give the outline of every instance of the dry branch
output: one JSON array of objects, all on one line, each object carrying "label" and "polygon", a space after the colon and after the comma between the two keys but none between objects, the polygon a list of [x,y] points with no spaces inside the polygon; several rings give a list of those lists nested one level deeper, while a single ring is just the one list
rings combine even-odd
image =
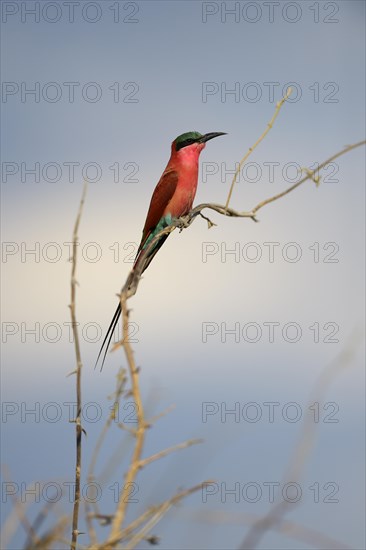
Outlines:
[{"label": "dry branch", "polygon": [[253,146],[251,146],[247,152],[241,160],[235,172],[229,191],[227,199],[225,206],[225,210],[228,210],[229,204],[236,181],[236,179],[242,167],[250,155],[266,136],[272,127],[284,103],[289,97],[292,92],[291,86],[287,91],[284,97],[278,102],[277,101],[275,112],[272,118],[268,124],[265,130],[258,139]]},{"label": "dry branch", "polygon": [[76,432],[76,456],[75,479],[74,505],[73,509],[72,530],[72,536],[70,549],[75,550],[78,536],[78,522],[80,502],[81,466],[81,450],[82,436],[81,413],[82,400],[81,393],[81,377],[82,365],[79,338],[76,317],[76,307],[75,303],[76,291],[76,275],[77,257],[78,231],[83,207],[87,189],[87,184],[85,182],[73,233],[73,246],[72,261],[71,284],[71,298],[70,309],[75,348],[76,360],[76,386],[77,412],[75,420]]},{"label": "dry branch", "polygon": [[192,439],[165,449],[140,461],[139,466],[140,469],[153,462],[159,459],[168,455],[169,454],[178,450],[184,449],[189,447],[203,442],[203,439]]},{"label": "dry branch", "polygon": [[[283,482],[285,484],[289,482],[299,482],[303,473],[308,458],[311,451],[314,446],[317,428],[318,425],[311,420],[308,415],[303,422],[298,445],[295,448],[284,475]],[[347,346],[336,357],[320,374],[314,385],[309,401],[309,406],[315,402],[322,402],[326,391],[332,380],[346,368],[350,366],[353,356],[356,351],[361,340],[361,335],[354,334]],[[252,550],[256,548],[261,539],[267,531],[272,529],[281,524],[285,515],[296,503],[289,505],[288,501],[282,500],[277,502],[270,508],[269,512],[255,522],[249,530],[242,542],[239,550]]]},{"label": "dry branch", "polygon": [[[187,489],[179,492],[169,499],[158,505],[153,506],[146,511],[140,516],[133,521],[124,529],[117,532],[115,536],[108,539],[107,542],[96,547],[92,547],[92,550],[105,550],[111,546],[112,547],[120,542],[130,539],[128,544],[123,550],[131,549],[146,536],[147,532],[151,530],[162,518],[168,511],[171,507],[177,504],[186,497],[200,490],[207,484],[214,483],[211,479]],[[138,533],[134,533],[145,521],[146,523]]]},{"label": "dry branch", "polygon": [[[351,550],[351,547],[342,541],[341,541],[312,528],[307,527],[295,521],[284,519],[282,518],[280,522],[272,526],[272,529],[279,533],[312,546],[317,549],[330,550]],[[244,513],[240,512],[236,513],[230,512],[224,512],[221,510],[205,512],[199,509],[194,512],[190,512],[189,517],[193,517],[195,521],[203,522],[216,525],[223,524],[227,526],[232,525],[239,526],[245,523],[250,527],[261,519],[256,514]]]},{"label": "dry branch", "polygon": [[[27,502],[22,502],[15,493],[11,493],[10,496],[13,502],[13,513],[10,513],[4,525],[1,534],[1,543],[5,548],[16,530],[16,525],[21,525],[27,534],[27,540],[30,540],[34,544],[39,540],[33,526],[28,519],[25,513],[25,510],[28,505]],[[5,466],[2,468],[4,480],[10,481],[10,477],[7,469]],[[27,486],[25,490],[30,490]]]},{"label": "dry branch", "polygon": [[[95,481],[95,475],[94,473],[97,461],[102,447],[108,432],[113,422],[116,418],[116,413],[118,412],[120,400],[122,396],[127,380],[124,369],[120,369],[117,375],[116,389],[113,395],[114,405],[108,417],[100,435],[97,441],[93,452],[88,471],[88,483],[91,483]],[[90,504],[87,500],[85,503],[86,518],[90,539],[93,546],[98,544],[97,536],[92,520],[105,518],[106,517],[99,513],[96,503],[93,503],[95,511],[93,515],[90,510]]]},{"label": "dry branch", "polygon": [[146,426],[142,401],[140,392],[139,383],[138,371],[135,364],[133,353],[128,336],[128,320],[129,312],[127,308],[127,301],[126,292],[122,291],[120,298],[122,313],[122,340],[125,353],[128,364],[132,390],[132,394],[136,405],[137,413],[137,428],[135,432],[135,444],[130,466],[126,475],[123,489],[120,494],[116,512],[113,519],[110,534],[106,545],[111,544],[111,540],[115,539],[120,530],[124,520],[128,503],[129,487],[134,480],[138,472],[142,454],[144,442]]}]

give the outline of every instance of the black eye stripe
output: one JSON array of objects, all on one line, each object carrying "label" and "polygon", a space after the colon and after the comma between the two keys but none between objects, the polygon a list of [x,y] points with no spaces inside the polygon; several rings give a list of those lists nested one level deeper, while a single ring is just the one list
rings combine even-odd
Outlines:
[{"label": "black eye stripe", "polygon": [[196,140],[190,138],[176,145],[176,151],[178,151],[182,148],[191,144],[195,143]]}]

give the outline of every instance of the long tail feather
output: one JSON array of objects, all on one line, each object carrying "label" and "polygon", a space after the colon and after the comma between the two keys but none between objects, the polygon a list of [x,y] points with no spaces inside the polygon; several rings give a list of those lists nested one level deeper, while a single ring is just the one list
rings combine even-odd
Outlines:
[{"label": "long tail feather", "polygon": [[95,369],[105,346],[105,349],[100,370],[102,371],[106,357],[112,337],[120,316],[121,312],[121,305],[119,302],[118,305],[107,332],[104,339],[101,347],[95,364]]},{"label": "long tail feather", "polygon": [[[102,354],[104,348],[104,352],[101,366],[100,371],[102,371],[111,341],[121,313],[121,305],[119,302],[118,305],[107,332],[104,339],[101,347],[95,364],[95,369],[97,365]],[[169,236],[164,234],[156,245],[151,253],[148,257],[146,263],[144,267],[144,272],[150,264],[155,255],[161,247],[167,238]],[[133,268],[134,269],[138,262],[141,256],[141,249],[137,254]]]}]

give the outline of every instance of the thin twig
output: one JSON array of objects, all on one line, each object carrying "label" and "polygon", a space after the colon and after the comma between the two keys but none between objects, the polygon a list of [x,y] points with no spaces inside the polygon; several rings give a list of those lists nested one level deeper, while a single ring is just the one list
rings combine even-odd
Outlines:
[{"label": "thin twig", "polygon": [[76,306],[75,302],[76,294],[76,274],[77,258],[78,230],[87,189],[87,182],[84,183],[82,195],[73,233],[73,250],[72,261],[71,284],[71,302],[70,307],[76,358],[76,386],[77,412],[75,420],[76,430],[76,456],[75,483],[74,502],[72,524],[72,537],[70,547],[71,550],[75,550],[78,536],[78,522],[80,502],[81,468],[81,450],[82,436],[81,413],[82,400],[81,393],[81,377],[82,365],[79,338],[76,319]]},{"label": "thin twig", "polygon": [[[320,374],[315,383],[309,399],[309,405],[315,402],[322,402],[325,393],[328,387],[335,377],[351,364],[351,361],[361,339],[361,335],[357,334],[353,335],[345,349],[340,352],[336,357]],[[285,484],[289,482],[296,482],[300,481],[306,462],[315,443],[317,424],[313,422],[309,416],[304,420],[298,445],[295,448],[285,472],[283,482]],[[275,503],[266,514],[255,522],[244,538],[240,547],[241,550],[252,550],[256,548],[260,540],[266,532],[282,521],[289,508],[289,504],[287,500],[283,500]],[[290,509],[293,509],[293,502]]]},{"label": "thin twig", "polygon": [[157,523],[163,518],[173,505],[177,504],[180,501],[187,496],[203,488],[203,485],[211,483],[207,481],[190,488],[177,494],[170,499],[161,504],[151,518],[142,528],[138,533],[136,533],[125,548],[124,550],[131,550],[142,540],[146,538],[146,536]]},{"label": "thin twig", "polygon": [[[10,496],[13,502],[13,508],[14,512],[10,514],[5,523],[2,530],[1,539],[2,544],[7,545],[14,533],[17,523],[21,525],[28,536],[27,538],[35,544],[38,540],[37,534],[32,525],[29,521],[25,513],[25,509],[29,504],[20,500],[15,493],[11,492]],[[7,467],[3,466],[2,468],[3,472],[3,476],[7,483],[10,483],[10,476]],[[28,486],[25,491],[31,490]]]},{"label": "thin twig", "polygon": [[37,541],[34,545],[30,546],[30,550],[48,550],[52,547],[50,546],[57,541],[63,542],[67,544],[68,541],[64,541],[63,534],[66,529],[69,522],[70,516],[62,516],[55,525],[40,538]]},{"label": "thin twig", "polygon": [[203,442],[203,439],[192,439],[173,446],[165,449],[140,461],[139,468],[141,469],[147,465],[178,450],[184,449],[189,447]]},{"label": "thin twig", "polygon": [[198,215],[204,208],[209,208],[221,214],[233,217],[248,217],[256,221],[256,217],[255,216],[258,211],[266,205],[279,199],[293,191],[308,180],[314,180],[315,173],[317,173],[328,164],[337,158],[356,148],[366,144],[366,141],[361,141],[354,144],[347,146],[342,150],[333,155],[318,166],[316,172],[309,169],[305,169],[306,175],[298,182],[282,192],[260,202],[248,212],[240,212],[220,205],[208,203],[201,204],[194,208],[189,214],[189,218],[185,223],[190,224],[192,219]]},{"label": "thin twig", "polygon": [[[310,179],[314,180],[315,173],[317,173],[328,164],[337,158],[354,149],[358,147],[366,144],[366,141],[361,141],[354,144],[346,146],[343,150],[335,154],[319,165],[315,171],[309,170],[311,169],[306,169],[306,175],[298,182],[284,191],[272,197],[261,202],[256,206],[252,209],[251,213],[255,214],[259,209],[268,204],[272,202],[281,198],[294,190],[301,185],[306,181]],[[314,182],[317,183],[317,181]]]},{"label": "thin twig", "polygon": [[289,87],[285,95],[276,105],[276,109],[274,114],[270,121],[267,125],[266,129],[255,143],[247,152],[241,160],[235,173],[232,181],[227,199],[225,206],[225,210],[229,209],[228,208],[229,204],[236,181],[236,179],[243,165],[251,154],[268,133],[272,127],[279,113],[281,108],[284,103],[288,98],[293,91]]},{"label": "thin twig", "polygon": [[[113,421],[115,421],[118,412],[120,400],[124,390],[126,382],[125,369],[120,369],[117,375],[116,389],[113,395],[114,404],[104,426],[95,446],[88,471],[88,482],[91,483],[96,479],[94,473],[97,460],[101,449]],[[92,520],[93,518],[100,519],[101,515],[96,512],[95,514],[91,514],[90,509],[90,504],[87,500],[85,503],[87,525],[92,545],[96,545],[98,543],[96,531],[95,531]],[[96,503],[94,503],[95,507]]]},{"label": "thin twig", "polygon": [[[47,517],[50,511],[56,503],[56,501],[49,501],[45,503],[45,504],[38,513],[34,520],[32,524],[32,528],[35,533],[39,532],[40,527]],[[34,546],[34,540],[32,540],[32,537],[28,536],[24,546],[25,550],[31,550]]]},{"label": "thin twig", "polygon": [[[272,526],[273,530],[288,537],[301,541],[317,549],[321,548],[325,550],[351,550],[351,547],[347,544],[321,532],[291,520],[283,519],[279,523]],[[238,513],[218,511],[203,512],[201,509],[190,513],[188,517],[195,519],[193,521],[210,523],[216,526],[221,524],[238,526],[244,523],[250,526],[254,524],[260,519],[258,515],[246,513]]]},{"label": "thin twig", "polygon": [[[179,492],[169,499],[158,505],[153,506],[147,510],[122,530],[118,531],[114,537],[110,537],[107,542],[93,548],[93,550],[104,550],[110,546],[115,546],[119,542],[127,539],[133,536],[139,538],[134,540],[134,545],[135,545],[146,536],[145,528],[137,534],[132,534],[135,530],[152,516],[154,516],[154,523],[150,525],[150,529],[159,521],[172,506],[179,503],[184,498],[203,488],[204,486],[215,482],[211,480],[207,480],[197,485],[185,490]],[[132,538],[127,548],[132,548]]]},{"label": "thin twig", "polygon": [[148,425],[150,426],[156,422],[156,421],[165,416],[170,412],[175,409],[175,405],[174,404],[169,406],[166,409],[154,416],[148,421]]}]

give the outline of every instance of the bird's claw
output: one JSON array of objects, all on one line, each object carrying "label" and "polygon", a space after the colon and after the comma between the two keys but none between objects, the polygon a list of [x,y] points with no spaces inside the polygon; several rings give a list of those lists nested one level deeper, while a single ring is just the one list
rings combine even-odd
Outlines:
[{"label": "bird's claw", "polygon": [[188,218],[179,217],[181,218],[173,218],[171,224],[180,230],[180,232],[184,229],[188,227],[190,225],[187,219]]}]

